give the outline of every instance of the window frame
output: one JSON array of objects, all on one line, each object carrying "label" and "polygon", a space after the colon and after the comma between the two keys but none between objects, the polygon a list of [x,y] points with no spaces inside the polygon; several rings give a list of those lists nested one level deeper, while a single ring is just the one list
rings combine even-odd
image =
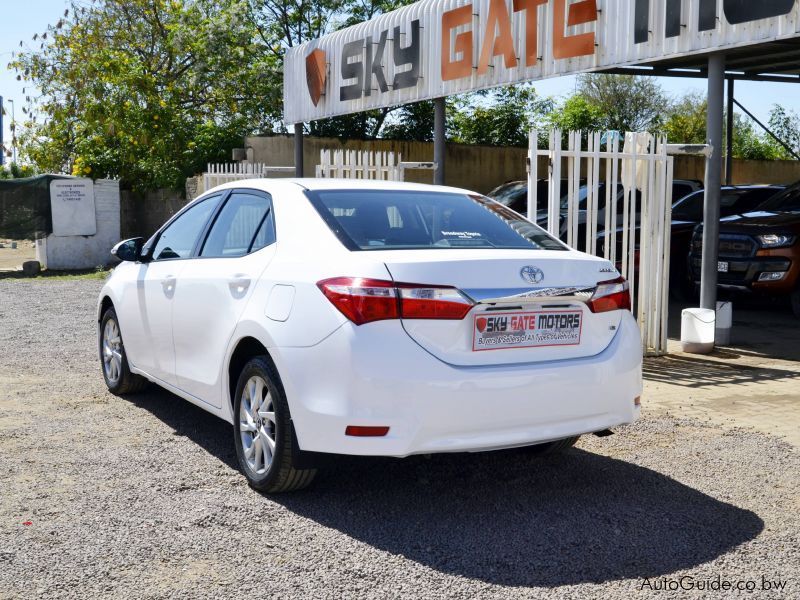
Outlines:
[{"label": "window frame", "polygon": [[[275,244],[277,240],[277,226],[274,211],[274,205],[271,194],[264,191],[251,188],[232,188],[224,190],[210,192],[206,195],[201,196],[185,206],[160,227],[154,235],[148,240],[143,248],[143,256],[147,256],[147,262],[160,262],[196,259],[234,259],[246,256]],[[272,213],[273,242],[255,251],[250,251],[246,254],[233,257],[204,257],[199,254],[213,226],[222,210],[232,195],[238,192],[262,197],[268,202],[269,208],[266,216]],[[156,259],[150,254],[155,248],[163,233],[178,219],[195,206],[214,197],[220,198],[218,205],[212,212],[200,232],[188,256],[175,258]]]},{"label": "window frame", "polygon": [[[250,188],[233,188],[228,190],[224,198],[219,205],[210,218],[192,252],[191,258],[200,259],[235,259],[244,257],[269,247],[277,242],[277,230],[276,221],[274,213],[274,204],[270,193]],[[267,202],[268,208],[261,220],[258,227],[255,232],[247,252],[236,256],[202,256],[201,253],[208,239],[212,230],[224,208],[233,196],[237,193],[247,195],[255,196],[263,198]],[[272,242],[255,250],[252,247],[261,228],[270,215],[272,215]]]},{"label": "window frame", "polygon": [[[148,258],[147,262],[161,262],[193,259],[197,250],[198,240],[203,239],[207,233],[209,220],[214,219],[220,208],[226,201],[229,194],[227,190],[220,192],[213,192],[199,198],[189,203],[180,210],[158,229],[156,233],[148,240],[143,248],[142,254]],[[184,257],[157,259],[151,254],[155,249],[163,234],[179,219],[190,210],[201,203],[212,199],[213,198],[219,198],[219,202],[217,206],[213,211],[200,231],[188,256]]]}]

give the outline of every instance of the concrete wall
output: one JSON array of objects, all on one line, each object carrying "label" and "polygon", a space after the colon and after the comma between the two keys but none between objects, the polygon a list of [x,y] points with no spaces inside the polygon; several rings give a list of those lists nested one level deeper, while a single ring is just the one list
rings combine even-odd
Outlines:
[{"label": "concrete wall", "polygon": [[90,269],[111,262],[110,250],[120,239],[120,197],[119,182],[112,180],[96,180],[94,184],[94,194],[96,225],[96,234],[89,236],[73,236],[59,237],[51,234],[45,238],[37,240],[36,257],[43,267],[51,270]]},{"label": "concrete wall", "polygon": [[[484,193],[509,180],[525,179],[527,150],[523,148],[510,148],[448,144],[446,159],[446,184],[470,189]],[[304,175],[313,178],[321,149],[336,149],[399,152],[404,161],[420,162],[433,160],[433,144],[425,142],[403,142],[387,140],[361,141],[341,141],[335,138],[306,138],[304,145]],[[733,184],[760,183],[789,183],[800,180],[800,161],[764,161],[734,160]],[[294,141],[292,136],[246,137],[245,144],[251,161],[265,163],[271,166],[292,166],[294,162]],[[675,179],[704,180],[705,161],[703,157],[675,157]],[[428,183],[432,181],[432,171],[411,171],[408,180]],[[547,177],[547,158],[539,158],[539,177]]]},{"label": "concrete wall", "polygon": [[[446,164],[446,184],[474,190],[484,193],[505,182],[525,177],[527,150],[520,148],[506,148],[448,144]],[[321,149],[364,150],[378,152],[394,152],[400,154],[404,162],[428,162],[433,160],[433,144],[426,142],[409,142],[389,140],[360,141],[356,140],[342,141],[335,138],[306,138],[304,144],[304,176],[314,177]],[[272,136],[268,137],[249,137],[245,139],[245,145],[254,162],[262,162],[272,166],[294,166],[294,141],[292,136]],[[432,184],[433,174],[432,170],[407,171],[407,180]],[[546,171],[546,160],[541,165]]]},{"label": "concrete wall", "polygon": [[149,238],[156,230],[185,205],[187,201],[182,193],[174,190],[157,190],[143,194],[126,190],[121,193],[121,239],[136,237]]}]

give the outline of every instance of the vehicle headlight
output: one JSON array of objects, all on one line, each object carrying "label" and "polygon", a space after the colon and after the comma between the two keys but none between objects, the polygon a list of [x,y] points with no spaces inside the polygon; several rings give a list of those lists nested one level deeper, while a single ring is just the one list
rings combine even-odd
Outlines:
[{"label": "vehicle headlight", "polygon": [[763,248],[777,248],[791,246],[795,240],[795,236],[782,234],[768,234],[756,236]]}]

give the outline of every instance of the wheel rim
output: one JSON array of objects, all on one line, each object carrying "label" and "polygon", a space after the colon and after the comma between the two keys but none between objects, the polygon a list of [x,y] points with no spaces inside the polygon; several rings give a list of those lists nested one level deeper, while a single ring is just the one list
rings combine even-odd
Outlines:
[{"label": "wheel rim", "polygon": [[263,475],[268,471],[272,463],[275,450],[276,424],[273,401],[264,378],[258,376],[254,376],[249,379],[244,387],[240,400],[240,413],[239,424],[242,447],[245,460],[249,468],[257,475]]},{"label": "wheel rim", "polygon": [[122,342],[119,327],[113,318],[107,320],[103,331],[102,346],[104,372],[109,382],[114,386],[119,380],[121,375],[122,363]]}]

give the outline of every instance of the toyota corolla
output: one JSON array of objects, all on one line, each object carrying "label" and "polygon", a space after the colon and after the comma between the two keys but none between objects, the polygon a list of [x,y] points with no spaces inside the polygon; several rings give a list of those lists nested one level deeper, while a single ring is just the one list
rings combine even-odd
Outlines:
[{"label": "toyota corolla", "polygon": [[141,237],[119,243],[112,251],[121,261],[102,289],[98,305],[99,347],[103,375],[110,392],[122,395],[139,391],[150,381],[233,424],[233,439],[242,472],[254,488],[271,493],[298,489],[312,482],[321,453],[404,457],[408,455],[528,447],[537,452],[568,449],[581,434],[602,433],[638,418],[641,389],[641,343],[627,284],[608,261],[574,251],[516,213],[481,195],[454,188],[361,180],[246,180],[215,188],[185,207],[146,242]]}]

